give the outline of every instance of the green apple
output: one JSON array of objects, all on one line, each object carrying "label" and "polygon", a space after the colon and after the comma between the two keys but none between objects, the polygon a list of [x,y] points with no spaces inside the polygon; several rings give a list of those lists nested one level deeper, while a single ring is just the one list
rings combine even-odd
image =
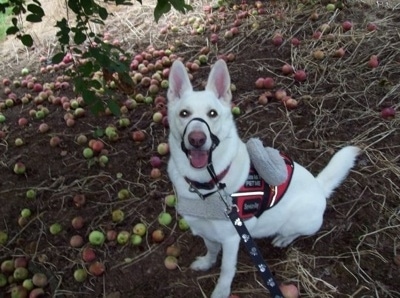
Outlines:
[{"label": "green apple", "polygon": [[101,246],[104,242],[105,240],[105,236],[102,232],[97,230],[93,230],[89,235],[88,239],[89,239],[90,244],[97,246]]},{"label": "green apple", "polygon": [[24,279],[28,278],[29,272],[27,268],[23,267],[18,267],[17,269],[16,267],[13,273],[13,276],[15,280],[19,281],[26,280]]},{"label": "green apple", "polygon": [[30,279],[25,279],[22,284],[23,287],[29,291],[31,291],[34,287],[34,283],[33,285],[32,279],[28,278]]},{"label": "green apple", "polygon": [[122,210],[118,209],[117,210],[113,210],[112,213],[112,221],[116,223],[119,223],[123,221],[124,219],[124,212]]},{"label": "green apple", "polygon": [[90,148],[85,148],[83,151],[83,156],[87,159],[92,158],[94,153],[93,154],[93,150]]},{"label": "green apple", "polygon": [[60,233],[62,231],[62,227],[61,224],[57,223],[52,224],[49,228],[49,230],[52,235],[56,235]]},{"label": "green apple", "polygon": [[167,212],[161,212],[158,217],[158,222],[162,225],[168,226],[172,221],[172,215]]},{"label": "green apple", "polygon": [[132,234],[130,240],[131,240],[131,244],[135,246],[140,245],[142,242],[142,237],[140,235],[134,234]]},{"label": "green apple", "polygon": [[81,268],[75,270],[73,275],[75,280],[78,282],[83,282],[85,281],[87,277],[87,273],[85,269]]},{"label": "green apple", "polygon": [[129,242],[130,237],[130,233],[127,231],[120,231],[117,236],[117,243],[123,245],[124,245]]},{"label": "green apple", "polygon": [[25,218],[29,218],[31,215],[32,214],[30,209],[26,208],[25,208],[21,210],[21,216]]},{"label": "green apple", "polygon": [[133,228],[133,233],[140,236],[144,236],[146,234],[147,228],[145,224],[140,222],[140,223],[135,224],[135,226]]},{"label": "green apple", "polygon": [[122,200],[127,199],[129,198],[130,194],[128,189],[121,189],[118,193],[118,199]]},{"label": "green apple", "polygon": [[14,173],[18,174],[19,175],[24,174],[26,170],[26,169],[25,165],[21,162],[17,162],[14,166]]},{"label": "green apple", "polygon": [[4,287],[7,283],[7,277],[2,273],[0,273],[0,288]]},{"label": "green apple", "polygon": [[327,11],[333,12],[331,11],[334,11],[336,9],[335,4],[330,3],[329,5],[328,3],[326,7]]},{"label": "green apple", "polygon": [[30,189],[28,190],[27,190],[26,194],[26,198],[29,199],[34,199],[36,198],[36,194],[37,194],[35,190],[34,189]]},{"label": "green apple", "polygon": [[170,207],[175,207],[176,203],[176,196],[172,194],[165,196],[165,204]]},{"label": "green apple", "polygon": [[4,231],[0,231],[0,245],[5,245],[7,242],[8,238],[8,234]]},{"label": "green apple", "polygon": [[182,218],[178,221],[178,225],[181,230],[184,231],[188,230],[190,228],[188,224],[184,218]]}]

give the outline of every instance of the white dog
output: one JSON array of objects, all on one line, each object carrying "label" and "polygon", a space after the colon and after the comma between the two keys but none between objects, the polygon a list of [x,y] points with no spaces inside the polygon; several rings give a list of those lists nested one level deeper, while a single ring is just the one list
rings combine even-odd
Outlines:
[{"label": "white dog", "polygon": [[[231,284],[235,274],[240,238],[233,225],[224,212],[232,203],[232,197],[225,194],[233,194],[239,190],[249,176],[250,160],[245,144],[239,137],[232,117],[231,106],[230,77],[224,60],[218,60],[212,68],[204,91],[194,91],[184,65],[179,61],[174,62],[170,71],[168,97],[168,116],[170,128],[169,141],[171,155],[168,165],[168,173],[177,194],[178,201],[177,210],[187,221],[193,234],[202,236],[208,251],[206,255],[198,257],[190,266],[195,270],[208,270],[216,261],[218,253],[223,250],[220,276],[211,297],[216,298],[227,298],[230,294]],[[342,182],[351,169],[360,150],[353,146],[348,146],[336,153],[329,163],[316,178],[302,166],[295,162],[291,182],[280,202],[257,217],[253,216],[244,222],[253,238],[274,236],[273,244],[278,247],[285,247],[300,235],[311,235],[317,232],[321,227],[327,199],[335,188]],[[216,175],[217,183],[210,177],[210,165]],[[225,185],[224,191],[217,190],[219,182]]]}]

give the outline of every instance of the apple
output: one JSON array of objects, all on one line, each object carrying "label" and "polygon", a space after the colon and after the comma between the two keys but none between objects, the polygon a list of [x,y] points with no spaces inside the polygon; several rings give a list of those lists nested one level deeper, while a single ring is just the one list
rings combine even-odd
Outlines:
[{"label": "apple", "polygon": [[73,274],[74,278],[77,282],[83,282],[85,281],[87,277],[87,273],[85,269],[81,268],[77,269],[76,269]]},{"label": "apple", "polygon": [[84,225],[84,218],[81,216],[77,216],[73,218],[71,222],[73,228],[77,230],[81,229]]},{"label": "apple", "polygon": [[29,69],[25,67],[25,69],[24,67],[21,71],[21,75],[25,76],[29,74]]},{"label": "apple", "polygon": [[92,230],[94,231],[91,231],[88,237],[90,244],[97,246],[101,246],[104,242],[105,240],[105,236],[102,232],[97,230]]},{"label": "apple", "polygon": [[143,130],[139,130],[137,131],[133,131],[132,134],[132,139],[136,142],[142,142],[145,138],[145,134]]},{"label": "apple", "polygon": [[155,242],[162,242],[164,240],[165,236],[164,231],[160,229],[157,229],[153,231],[151,235],[152,235],[152,240]]},{"label": "apple", "polygon": [[368,63],[367,63],[370,68],[375,68],[379,66],[378,56],[376,55],[372,55],[369,60]]},{"label": "apple", "polygon": [[122,230],[124,231],[120,231],[117,236],[117,243],[123,245],[124,245],[129,242],[130,237],[130,233],[128,231]]},{"label": "apple", "polygon": [[158,111],[154,113],[152,118],[155,123],[160,123],[162,121],[163,115],[161,112]]},{"label": "apple", "polygon": [[22,284],[23,287],[29,291],[31,291],[34,287],[34,283],[33,285],[32,279],[28,278],[29,279],[25,279]]},{"label": "apple", "polygon": [[391,120],[391,119],[395,118],[396,111],[394,107],[387,107],[382,109],[380,114],[382,118]]},{"label": "apple", "polygon": [[28,219],[24,217],[20,216],[18,219],[18,223],[20,227],[23,227],[27,225],[28,223]]},{"label": "apple", "polygon": [[265,77],[267,78],[264,78],[263,84],[265,88],[270,89],[271,89],[275,86],[275,82],[273,78],[269,77]]},{"label": "apple", "polygon": [[374,23],[368,23],[367,26],[367,30],[371,32],[372,31],[378,30],[377,29],[377,25]]},{"label": "apple", "polygon": [[19,267],[14,269],[13,275],[14,279],[18,281],[22,281],[28,278],[29,272],[27,268],[23,267]]},{"label": "apple", "polygon": [[335,10],[336,8],[335,4],[329,3],[331,4],[327,4],[326,7],[327,11],[330,11],[331,12]]},{"label": "apple", "polygon": [[19,175],[24,174],[25,174],[26,169],[25,165],[21,162],[17,162],[14,166],[13,171],[14,169],[14,173]]},{"label": "apple", "polygon": [[161,159],[157,156],[152,156],[150,159],[150,163],[153,168],[159,168],[161,165]]},{"label": "apple", "polygon": [[178,261],[176,257],[174,256],[167,256],[164,260],[164,264],[167,269],[172,270],[176,269],[178,266]]},{"label": "apple", "polygon": [[172,217],[170,213],[166,212],[161,212],[158,217],[158,222],[162,225],[168,226],[172,221]]},{"label": "apple", "polygon": [[281,34],[277,34],[273,37],[272,42],[273,44],[278,47],[279,46],[281,46],[283,42],[283,38]]},{"label": "apple", "polygon": [[294,75],[294,78],[296,81],[303,82],[307,79],[307,75],[305,71],[303,70],[297,70]]},{"label": "apple", "polygon": [[343,31],[345,32],[351,30],[352,26],[352,23],[349,21],[344,21],[342,24]]},{"label": "apple", "polygon": [[84,241],[82,237],[83,236],[77,235],[73,235],[70,240],[70,243],[71,247],[78,248],[82,247],[84,243]]},{"label": "apple", "polygon": [[165,155],[169,153],[169,145],[166,143],[160,143],[157,147],[157,152],[161,155]]},{"label": "apple", "polygon": [[59,145],[61,143],[61,139],[57,136],[52,136],[54,137],[51,137],[49,142],[51,147],[55,147]]},{"label": "apple", "polygon": [[136,224],[135,224],[133,228],[133,233],[140,236],[144,236],[146,234],[147,228],[145,224],[141,222]]},{"label": "apple", "polygon": [[47,286],[48,282],[48,278],[47,277],[44,273],[38,272],[32,276],[32,281],[35,286],[40,287],[42,288]]},{"label": "apple", "polygon": [[324,59],[325,55],[325,53],[321,50],[315,50],[312,55],[313,55],[313,58],[319,60],[320,60]]},{"label": "apple", "polygon": [[179,226],[180,230],[185,231],[189,229],[190,228],[187,222],[184,218],[180,218],[182,219],[179,219],[178,224],[178,228]]},{"label": "apple", "polygon": [[8,239],[8,234],[4,231],[0,231],[0,246],[3,245],[5,245],[7,243]]},{"label": "apple", "polygon": [[83,151],[83,156],[87,159],[89,159],[93,157],[94,153],[92,149],[87,147],[87,149],[86,147]]},{"label": "apple", "polygon": [[288,75],[293,73],[294,69],[293,71],[293,67],[289,64],[284,64],[282,67],[282,72],[284,75]]},{"label": "apple", "polygon": [[152,168],[151,172],[150,173],[150,177],[154,179],[157,179],[161,177],[162,175],[161,170],[158,168]]},{"label": "apple", "polygon": [[11,298],[26,298],[28,297],[28,293],[27,289],[26,289],[21,285],[16,285],[14,284],[11,289]]},{"label": "apple", "polygon": [[132,234],[130,238],[130,241],[132,245],[137,246],[141,244],[142,242],[142,238],[141,236],[136,234]]},{"label": "apple", "polygon": [[73,198],[73,202],[75,206],[79,208],[84,206],[86,202],[86,198],[84,194],[76,194]]},{"label": "apple", "polygon": [[6,276],[2,273],[0,273],[0,288],[1,288],[7,285],[8,280]]},{"label": "apple", "polygon": [[291,43],[292,45],[296,47],[300,45],[300,40],[297,38],[292,38]]},{"label": "apple", "polygon": [[130,197],[130,193],[128,189],[121,189],[120,191],[119,189],[117,196],[119,200],[124,200],[129,198]]},{"label": "apple", "polygon": [[169,207],[175,207],[177,202],[176,200],[176,196],[172,194],[168,195],[167,195],[164,200],[166,205]]},{"label": "apple", "polygon": [[112,213],[112,221],[116,223],[120,223],[124,220],[125,216],[124,218],[124,212],[122,210],[118,209],[117,210],[113,210]]},{"label": "apple", "polygon": [[107,241],[115,241],[117,238],[117,234],[118,234],[116,230],[108,230],[106,234],[106,237]]},{"label": "apple", "polygon": [[1,267],[1,272],[4,273],[8,274],[12,274],[15,268],[13,260],[4,260],[1,264],[0,269]]},{"label": "apple", "polygon": [[105,272],[105,268],[104,264],[98,261],[96,261],[90,265],[88,269],[89,273],[95,276],[100,276]]},{"label": "apple", "polygon": [[82,260],[85,262],[91,262],[96,259],[96,255],[94,249],[90,247],[85,247],[82,251]]},{"label": "apple", "polygon": [[24,208],[23,210],[22,208],[20,215],[21,213],[21,216],[25,218],[29,218],[30,217],[32,213],[30,209],[26,208]]},{"label": "apple", "polygon": [[231,111],[234,116],[239,116],[241,112],[240,108],[237,106],[233,106],[235,107],[232,107]]},{"label": "apple", "polygon": [[60,233],[62,231],[62,227],[61,224],[57,223],[53,223],[55,224],[50,225],[49,230],[52,235],[56,235]]},{"label": "apple", "polygon": [[37,194],[35,190],[34,189],[30,189],[26,191],[26,198],[29,199],[35,199]]},{"label": "apple", "polygon": [[282,293],[285,298],[298,298],[299,296],[299,292],[296,286],[292,284],[280,284],[279,287]]},{"label": "apple", "polygon": [[167,256],[171,256],[178,257],[180,255],[181,249],[178,245],[174,244],[171,245],[166,248],[166,254]]}]

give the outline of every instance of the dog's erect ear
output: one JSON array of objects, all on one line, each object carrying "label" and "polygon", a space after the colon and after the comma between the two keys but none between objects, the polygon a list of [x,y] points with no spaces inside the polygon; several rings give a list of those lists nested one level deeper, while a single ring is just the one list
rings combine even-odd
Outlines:
[{"label": "dog's erect ear", "polygon": [[230,77],[227,66],[224,60],[221,59],[216,62],[212,68],[207,82],[206,89],[215,93],[218,98],[230,103],[232,97],[231,93],[230,84]]},{"label": "dog's erect ear", "polygon": [[182,96],[186,91],[193,90],[187,71],[185,67],[181,61],[175,60],[170,70],[169,77],[169,87],[167,95],[169,101],[173,101],[182,98]]}]

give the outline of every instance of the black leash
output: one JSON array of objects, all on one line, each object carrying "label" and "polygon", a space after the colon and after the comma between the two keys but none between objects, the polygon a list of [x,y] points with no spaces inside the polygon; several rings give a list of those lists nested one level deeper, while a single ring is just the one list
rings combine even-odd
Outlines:
[{"label": "black leash", "polygon": [[[251,258],[262,278],[266,286],[271,294],[273,298],[283,298],[283,295],[269,268],[263,258],[256,244],[250,234],[242,219],[240,217],[238,213],[238,208],[236,205],[228,206],[225,200],[219,191],[225,192],[224,188],[221,189],[219,184],[217,184],[218,188],[218,193],[221,199],[225,204],[227,208],[225,213],[231,221],[240,237],[241,241],[246,248]],[[212,176],[213,178],[216,177],[214,172]]]}]

